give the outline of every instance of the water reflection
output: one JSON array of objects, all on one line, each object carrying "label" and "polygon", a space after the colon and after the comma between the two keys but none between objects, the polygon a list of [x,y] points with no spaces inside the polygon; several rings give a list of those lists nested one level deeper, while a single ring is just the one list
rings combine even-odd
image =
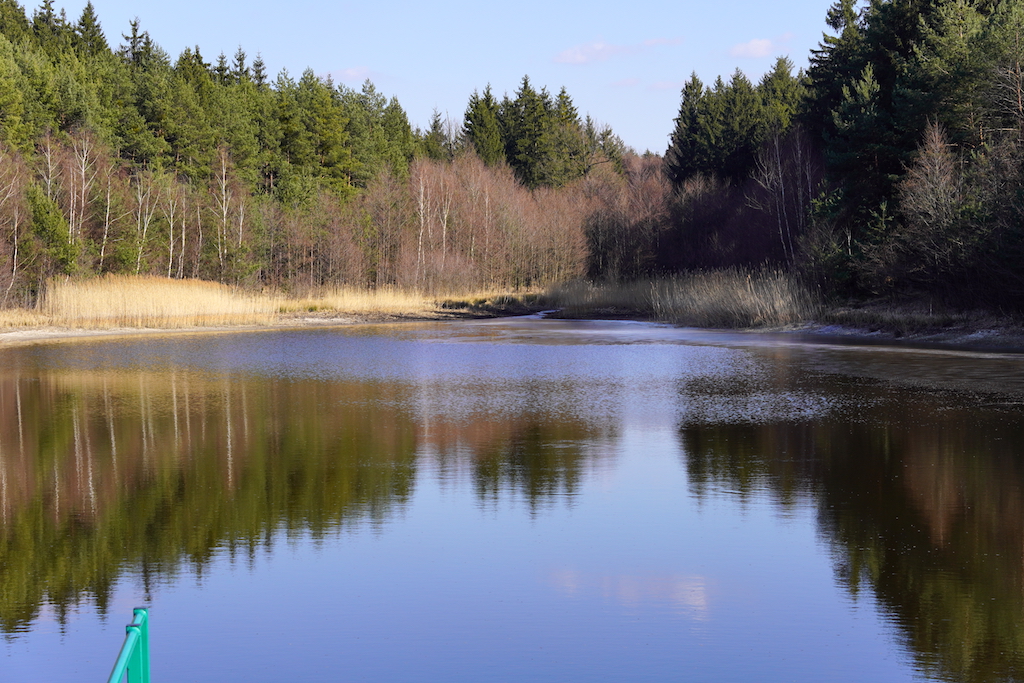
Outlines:
[{"label": "water reflection", "polygon": [[817,421],[793,421],[740,425],[687,423],[680,429],[692,489],[699,498],[731,491],[747,497],[761,491],[770,494],[782,508],[807,499],[816,505],[821,536],[830,545],[837,578],[853,597],[868,589],[898,626],[922,673],[947,681],[1011,681],[1024,667],[1024,464],[1021,457],[1024,429],[1018,413],[965,401],[960,397],[916,391],[863,402],[863,409]]},{"label": "water reflection", "polygon": [[534,508],[556,494],[570,495],[579,481],[588,431],[571,419],[537,415],[480,415],[467,423],[414,419],[409,386],[386,382],[260,379],[179,372],[75,372],[13,372],[0,377],[0,631],[26,632],[43,604],[50,604],[63,623],[71,607],[87,599],[106,612],[112,587],[124,572],[138,572],[147,588],[177,575],[185,567],[200,573],[218,548],[250,560],[260,548],[268,549],[278,537],[310,533],[315,539],[353,524],[381,525],[403,507],[415,483],[419,456],[431,456],[441,471],[467,456],[481,500],[517,492]]},{"label": "water reflection", "polygon": [[685,613],[698,620],[708,619],[709,601],[706,577],[681,575],[594,575],[572,569],[561,569],[550,576],[551,583],[563,594],[571,598],[595,594],[626,608],[651,605],[666,606]]},{"label": "water reflection", "polygon": [[[715,635],[719,658],[708,672],[735,662],[736,633],[773,636],[760,642],[772,662],[778,607],[755,614],[744,600],[755,593],[774,591],[771,581],[752,571],[737,578],[724,559],[750,566],[799,545],[780,536],[760,538],[733,534],[738,508],[756,518],[767,506],[786,519],[813,520],[805,558],[832,558],[823,565],[824,584],[834,575],[842,591],[859,604],[880,605],[920,672],[932,678],[958,681],[1011,681],[1024,668],[1024,422],[1021,359],[759,345],[739,335],[716,336],[656,327],[573,324],[540,328],[522,323],[239,336],[221,344],[205,339],[49,346],[8,357],[0,382],[0,633],[26,634],[49,605],[63,622],[76,605],[94,604],[102,614],[122,576],[138,577],[146,592],[189,572],[214,572],[217,557],[251,565],[278,543],[310,538],[321,547],[351,531],[392,532],[405,519],[425,478],[440,485],[423,495],[462,501],[464,490],[491,522],[518,505],[529,514],[528,525],[474,527],[463,510],[444,520],[456,528],[436,529],[437,517],[405,520],[419,534],[448,534],[452,556],[393,573],[387,593],[458,575],[449,595],[470,602],[461,591],[480,581],[475,599],[504,592],[545,535],[557,549],[578,542],[536,573],[545,603],[555,594],[562,602],[539,616],[553,623],[574,608],[580,621],[566,619],[559,633],[577,630],[599,656],[607,647],[588,642],[588,623],[613,613],[668,616],[651,633],[669,633],[676,621]],[[676,656],[692,660],[711,641],[679,642]],[[799,587],[814,582],[801,565],[786,568]],[[477,547],[508,544],[507,554],[481,558]],[[417,548],[408,540],[393,553],[404,562]],[[536,613],[523,618],[522,633],[535,633]],[[590,562],[598,551],[624,560]],[[372,624],[376,603],[357,614]],[[459,564],[478,558],[470,570],[457,574]]]}]

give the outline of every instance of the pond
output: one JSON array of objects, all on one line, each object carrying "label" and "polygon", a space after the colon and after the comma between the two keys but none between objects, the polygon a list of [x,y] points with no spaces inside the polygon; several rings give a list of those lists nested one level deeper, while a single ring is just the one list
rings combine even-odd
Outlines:
[{"label": "pond", "polygon": [[1011,681],[1024,672],[1024,356],[807,343],[792,337],[702,331],[642,323],[521,319],[198,334],[49,343],[0,349],[0,671],[3,680],[106,680],[134,606],[149,605],[154,681],[921,681]]}]

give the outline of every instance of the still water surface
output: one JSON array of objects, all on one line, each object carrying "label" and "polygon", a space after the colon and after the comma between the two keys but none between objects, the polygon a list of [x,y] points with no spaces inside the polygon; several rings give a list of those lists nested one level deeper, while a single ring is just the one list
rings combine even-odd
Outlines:
[{"label": "still water surface", "polygon": [[102,680],[109,672],[134,605],[151,605],[153,679],[160,681],[1011,681],[1024,674],[1024,356],[818,345],[634,323],[515,319],[54,343],[0,351],[0,680]]}]

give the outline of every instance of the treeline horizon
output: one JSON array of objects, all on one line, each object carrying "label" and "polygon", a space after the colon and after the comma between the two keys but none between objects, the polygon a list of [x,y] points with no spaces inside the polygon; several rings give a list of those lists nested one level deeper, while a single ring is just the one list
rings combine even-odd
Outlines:
[{"label": "treeline horizon", "polygon": [[584,261],[583,217],[607,178],[625,178],[639,163],[612,130],[580,115],[564,87],[555,95],[524,77],[515,93],[497,98],[489,86],[470,95],[463,122],[444,121],[436,111],[427,130],[413,129],[397,98],[386,99],[369,80],[358,91],[307,70],[296,80],[284,69],[272,81],[260,56],[251,62],[241,47],[231,61],[222,55],[209,64],[196,46],[171,59],[134,20],[119,47],[109,45],[91,2],[73,22],[46,0],[30,16],[13,0],[0,0],[0,305],[32,305],[51,277],[121,273],[209,279],[256,288],[314,288],[326,285],[393,286],[429,291],[490,287],[522,288],[580,276]]},{"label": "treeline horizon", "polygon": [[686,84],[664,166],[674,193],[662,262],[673,268],[780,265],[834,296],[884,297],[948,306],[1019,310],[1024,300],[1024,4],[1020,0],[836,0],[825,17],[831,30],[809,57],[809,69],[794,75],[792,62],[782,57],[756,86],[740,71],[707,87],[695,74]]},{"label": "treeline horizon", "polygon": [[297,80],[284,70],[271,79],[259,54],[251,63],[244,50],[207,62],[197,45],[172,60],[134,20],[119,47],[109,44],[91,2],[73,22],[46,0],[30,15],[14,0],[0,0],[0,307],[33,305],[49,278],[114,273],[209,279],[253,288],[312,289],[324,286],[402,287],[431,293],[544,286],[575,279],[617,282],[724,268],[783,269],[817,291],[836,297],[900,297],[949,305],[1017,309],[1024,303],[1024,107],[1024,3],[1020,0],[917,0],[837,1],[826,14],[830,29],[804,71],[784,56],[755,84],[740,70],[707,86],[695,74],[686,82],[666,155],[635,154],[610,129],[579,113],[565,87],[553,94],[524,76],[513,95],[496,96],[489,85],[470,94],[462,121],[444,120],[436,110],[426,131],[413,128],[396,97],[385,98],[369,80],[358,91],[306,70]]}]

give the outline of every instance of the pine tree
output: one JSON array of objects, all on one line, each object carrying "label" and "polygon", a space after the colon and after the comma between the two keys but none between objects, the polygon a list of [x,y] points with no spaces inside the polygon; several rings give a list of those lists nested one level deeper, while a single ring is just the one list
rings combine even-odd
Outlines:
[{"label": "pine tree", "polygon": [[230,69],[228,65],[227,59],[225,54],[222,51],[218,56],[216,65],[213,69],[215,80],[218,85],[227,85],[231,81],[230,74]]},{"label": "pine tree", "polygon": [[403,179],[408,177],[410,163],[415,153],[415,139],[407,116],[396,97],[392,97],[381,116],[381,126],[385,143],[383,158],[396,178]]},{"label": "pine tree", "polygon": [[768,132],[781,134],[786,132],[795,120],[806,94],[806,90],[799,76],[794,76],[793,72],[794,64],[788,57],[779,57],[771,70],[764,75],[757,89],[762,101],[764,124]]},{"label": "pine tree", "polygon": [[24,87],[22,75],[15,58],[15,49],[9,40],[0,34],[0,140],[22,150],[30,149],[34,142],[31,133],[31,129],[26,120],[26,110],[24,100]]},{"label": "pine tree", "polygon": [[500,111],[499,121],[505,146],[506,158],[521,183],[531,189],[546,183],[545,171],[551,156],[550,115],[553,109],[550,96],[546,89],[535,91],[527,76],[523,76],[515,101],[504,98]]},{"label": "pine tree", "polygon": [[234,56],[230,76],[234,83],[239,83],[250,80],[251,76],[249,68],[246,63],[247,55],[240,45]]},{"label": "pine tree", "polygon": [[13,44],[20,44],[21,40],[31,34],[31,26],[24,9],[16,0],[0,0],[0,32]]},{"label": "pine tree", "polygon": [[76,36],[75,46],[83,55],[92,56],[109,51],[109,47],[104,35],[93,5],[90,0],[86,5],[75,28]]},{"label": "pine tree", "polygon": [[252,80],[258,87],[262,88],[267,85],[267,76],[265,64],[260,53],[257,53],[256,59],[254,60],[252,68]]},{"label": "pine tree", "polygon": [[551,154],[543,174],[545,184],[556,187],[564,185],[585,175],[590,170],[589,142],[579,119],[578,111],[565,87],[561,87],[548,121]]},{"label": "pine tree", "polygon": [[432,114],[429,128],[423,136],[422,142],[423,152],[427,158],[435,160],[450,160],[447,147],[443,121],[439,111],[435,108]]},{"label": "pine tree", "polygon": [[564,85],[560,90],[555,103],[555,111],[556,119],[559,124],[579,126],[580,122],[578,112]]},{"label": "pine tree", "polygon": [[498,118],[498,105],[493,95],[489,84],[480,97],[475,90],[471,97],[464,118],[464,127],[466,139],[474,148],[478,156],[488,165],[493,165],[505,159],[505,148],[502,138]]},{"label": "pine tree", "polygon": [[681,96],[681,101],[679,113],[675,120],[675,127],[671,135],[669,145],[665,153],[665,171],[670,182],[674,188],[680,188],[687,179],[705,170],[707,160],[701,159],[701,146],[699,140],[700,129],[704,124],[704,109],[705,87],[694,71],[684,85]]},{"label": "pine tree", "polygon": [[743,72],[737,68],[722,96],[723,118],[723,129],[720,145],[723,152],[721,175],[738,184],[745,180],[754,166],[757,152],[765,137],[765,130],[761,98]]},{"label": "pine tree", "polygon": [[826,20],[829,27],[836,31],[837,35],[825,34],[817,49],[811,50],[810,67],[807,75],[808,95],[802,107],[801,119],[812,133],[826,137],[834,132],[834,121],[832,113],[843,100],[843,87],[860,76],[866,63],[864,52],[864,36],[856,7],[856,0],[837,0],[828,11]]}]

